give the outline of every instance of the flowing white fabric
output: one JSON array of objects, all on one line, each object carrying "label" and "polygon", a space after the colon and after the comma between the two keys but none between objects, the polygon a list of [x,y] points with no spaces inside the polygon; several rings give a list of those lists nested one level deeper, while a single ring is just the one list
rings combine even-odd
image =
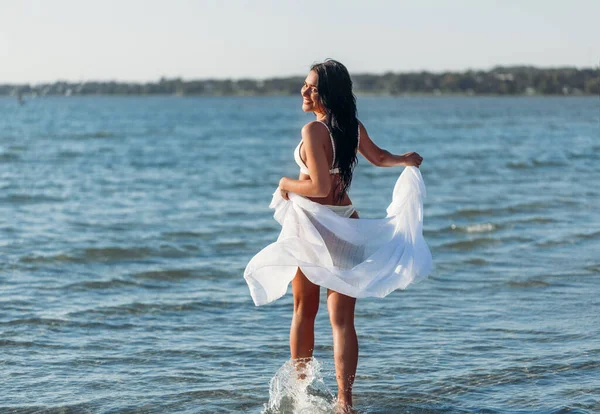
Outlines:
[{"label": "flowing white fabric", "polygon": [[410,284],[421,280],[428,276],[432,268],[432,259],[430,251],[422,235],[424,185],[420,170],[415,167],[406,167],[396,182],[391,203],[387,209],[387,217],[382,219],[353,219],[341,217],[326,207],[294,193],[289,193],[289,200],[283,199],[278,190],[274,193],[270,207],[275,209],[274,218],[281,224],[282,229],[277,241],[266,247],[253,257],[246,267],[244,275],[256,306],[265,304],[284,296],[299,267],[311,282],[351,297],[384,297],[396,289],[404,289]]}]

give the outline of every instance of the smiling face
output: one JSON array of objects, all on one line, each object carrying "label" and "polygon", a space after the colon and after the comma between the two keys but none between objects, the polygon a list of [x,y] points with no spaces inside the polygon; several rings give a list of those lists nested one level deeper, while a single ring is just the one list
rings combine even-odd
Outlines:
[{"label": "smiling face", "polygon": [[318,74],[314,71],[310,71],[307,76],[301,89],[301,93],[303,100],[302,107],[302,111],[307,112],[324,113],[321,103],[317,87],[318,81]]}]

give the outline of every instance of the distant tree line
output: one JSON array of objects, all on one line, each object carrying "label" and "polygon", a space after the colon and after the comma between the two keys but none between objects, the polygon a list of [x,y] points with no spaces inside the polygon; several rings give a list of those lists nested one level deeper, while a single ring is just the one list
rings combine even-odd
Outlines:
[{"label": "distant tree line", "polygon": [[[526,66],[519,67],[497,67],[488,71],[475,71],[434,73],[428,72],[369,74],[356,74],[352,76],[355,93],[360,94],[393,95],[416,94],[431,94],[435,95],[454,94],[477,95],[600,95],[600,68],[579,69],[570,67],[545,69]],[[293,95],[298,94],[304,77],[297,76],[284,78],[274,78],[263,80],[248,79],[230,80],[189,80],[161,78],[158,82],[136,83],[108,81],[65,82],[61,81],[49,84],[21,85],[0,84],[0,95],[30,96],[61,95],[181,95],[228,96]]]}]

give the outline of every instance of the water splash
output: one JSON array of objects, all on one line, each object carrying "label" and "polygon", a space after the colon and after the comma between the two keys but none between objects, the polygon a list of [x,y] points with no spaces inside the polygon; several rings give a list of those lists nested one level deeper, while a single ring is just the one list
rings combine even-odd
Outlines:
[{"label": "water splash", "polygon": [[265,404],[265,409],[261,414],[273,414],[330,413],[334,411],[336,400],[334,396],[324,383],[321,371],[321,365],[314,357],[305,359],[289,360],[279,369],[271,380],[269,392],[270,396],[268,404]]}]

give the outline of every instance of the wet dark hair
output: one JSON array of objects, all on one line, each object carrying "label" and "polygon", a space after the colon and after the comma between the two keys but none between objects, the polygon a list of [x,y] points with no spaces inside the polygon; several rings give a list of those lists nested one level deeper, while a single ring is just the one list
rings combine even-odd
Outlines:
[{"label": "wet dark hair", "polygon": [[341,63],[332,59],[326,59],[325,62],[313,64],[310,69],[318,74],[318,83],[317,87],[321,104],[327,114],[327,124],[332,134],[336,149],[334,164],[339,168],[340,180],[334,197],[338,202],[342,199],[350,187],[354,168],[357,162],[358,128],[356,97],[352,91],[352,81],[346,67]]}]

